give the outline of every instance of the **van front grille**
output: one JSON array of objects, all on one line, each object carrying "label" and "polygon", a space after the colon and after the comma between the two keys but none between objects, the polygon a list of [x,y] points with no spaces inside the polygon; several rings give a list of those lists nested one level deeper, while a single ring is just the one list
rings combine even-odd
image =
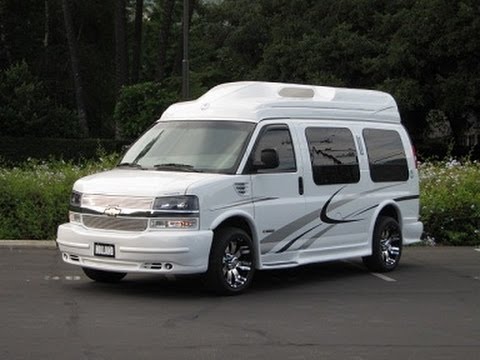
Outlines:
[{"label": "van front grille", "polygon": [[104,208],[112,206],[118,207],[124,209],[151,209],[155,198],[147,197],[132,197],[116,196],[102,195],[84,194],[82,198],[82,206],[89,207],[102,207]]},{"label": "van front grille", "polygon": [[148,226],[148,220],[140,218],[111,217],[92,215],[87,215],[83,214],[83,223],[86,227],[95,229],[110,230],[127,231],[138,232],[146,230]]}]

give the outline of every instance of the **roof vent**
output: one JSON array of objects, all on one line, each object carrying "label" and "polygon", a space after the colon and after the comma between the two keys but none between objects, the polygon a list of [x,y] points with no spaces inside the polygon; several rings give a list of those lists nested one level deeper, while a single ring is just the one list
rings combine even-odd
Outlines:
[{"label": "roof vent", "polygon": [[278,93],[280,97],[301,98],[313,98],[314,96],[314,90],[311,88],[289,87],[285,87],[281,89],[280,89]]}]

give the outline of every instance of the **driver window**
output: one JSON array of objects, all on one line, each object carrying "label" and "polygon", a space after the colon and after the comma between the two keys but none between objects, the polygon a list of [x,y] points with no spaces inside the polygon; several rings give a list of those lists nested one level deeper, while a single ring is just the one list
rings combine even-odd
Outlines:
[{"label": "driver window", "polygon": [[290,132],[287,126],[282,126],[275,125],[271,126],[267,126],[257,141],[251,159],[253,164],[261,163],[261,158],[262,150],[269,149],[273,149],[277,152],[279,161],[278,167],[271,169],[258,169],[255,173],[271,173],[292,172],[296,172],[296,165],[294,149]]}]

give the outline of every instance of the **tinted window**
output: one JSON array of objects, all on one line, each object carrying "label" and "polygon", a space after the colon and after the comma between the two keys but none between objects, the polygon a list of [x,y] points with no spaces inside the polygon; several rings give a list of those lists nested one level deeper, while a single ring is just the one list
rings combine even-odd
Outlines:
[{"label": "tinted window", "polygon": [[372,181],[377,182],[406,181],[408,178],[408,166],[402,142],[398,133],[392,130],[364,129],[363,134],[369,160],[370,174]]},{"label": "tinted window", "polygon": [[257,173],[288,172],[296,171],[295,153],[294,152],[292,140],[290,133],[287,127],[283,125],[273,125],[265,128],[265,129],[258,139],[253,155],[253,164],[261,163],[261,156],[262,150],[269,149],[273,149],[277,152],[279,160],[279,166],[273,169],[260,169],[256,171]]},{"label": "tinted window", "polygon": [[352,134],[347,128],[306,128],[306,136],[309,148],[313,177],[314,182],[318,185],[334,184],[355,183],[359,181],[360,175],[356,149]]}]

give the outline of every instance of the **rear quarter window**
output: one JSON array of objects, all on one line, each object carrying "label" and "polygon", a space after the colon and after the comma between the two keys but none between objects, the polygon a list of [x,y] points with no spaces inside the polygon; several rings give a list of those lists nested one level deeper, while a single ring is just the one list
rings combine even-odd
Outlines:
[{"label": "rear quarter window", "polygon": [[363,136],[368,155],[370,175],[373,182],[390,182],[407,181],[409,176],[408,173],[408,166],[404,148],[401,138],[398,132],[394,130],[370,129],[363,129]]}]

